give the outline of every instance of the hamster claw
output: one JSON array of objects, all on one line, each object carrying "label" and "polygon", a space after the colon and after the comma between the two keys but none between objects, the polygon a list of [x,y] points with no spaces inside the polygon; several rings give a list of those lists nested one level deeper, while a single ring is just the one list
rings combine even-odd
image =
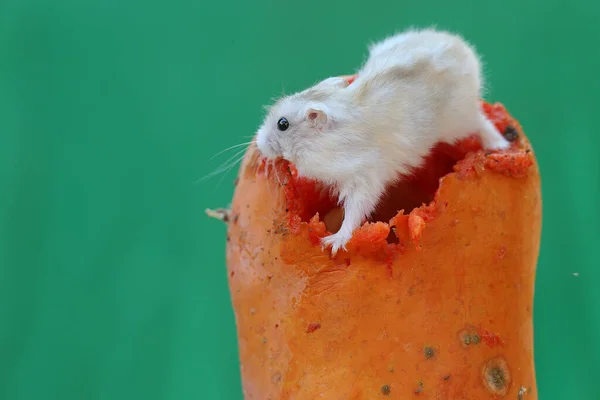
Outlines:
[{"label": "hamster claw", "polygon": [[335,257],[339,250],[347,251],[346,245],[349,239],[342,235],[338,233],[328,236],[322,239],[322,250],[325,250],[326,248],[331,246],[331,257]]}]

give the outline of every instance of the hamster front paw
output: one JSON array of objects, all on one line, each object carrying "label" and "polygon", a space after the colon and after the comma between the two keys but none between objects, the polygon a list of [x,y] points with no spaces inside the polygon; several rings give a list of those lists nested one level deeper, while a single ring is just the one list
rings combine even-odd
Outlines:
[{"label": "hamster front paw", "polygon": [[324,250],[331,245],[331,254],[333,258],[341,248],[347,252],[346,246],[347,242],[351,239],[351,235],[346,234],[342,231],[338,231],[338,232],[329,236],[325,237],[321,240],[322,245],[322,249]]}]

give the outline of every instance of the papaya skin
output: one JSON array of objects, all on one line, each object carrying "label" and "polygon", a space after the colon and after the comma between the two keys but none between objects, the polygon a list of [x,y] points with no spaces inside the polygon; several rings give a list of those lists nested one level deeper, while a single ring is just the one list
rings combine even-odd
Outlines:
[{"label": "papaya skin", "polygon": [[375,217],[355,232],[346,252],[342,251],[333,258],[321,248],[319,239],[329,233],[323,220],[330,213],[340,214],[333,198],[318,199],[316,184],[299,179],[293,166],[283,161],[267,167],[254,147],[250,147],[242,163],[228,221],[227,248],[228,278],[237,331],[243,391],[245,399],[414,399],[537,399],[533,346],[532,316],[535,274],[541,234],[541,202],[539,169],[530,144],[519,125],[500,104],[484,104],[485,112],[501,131],[511,133],[512,147],[506,151],[489,153],[482,150],[475,135],[454,146],[441,145],[434,149],[424,168],[392,189]]}]

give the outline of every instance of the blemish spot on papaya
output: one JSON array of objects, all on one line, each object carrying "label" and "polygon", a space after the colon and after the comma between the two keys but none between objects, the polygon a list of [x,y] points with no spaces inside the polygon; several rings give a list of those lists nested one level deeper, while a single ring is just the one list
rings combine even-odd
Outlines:
[{"label": "blemish spot on papaya", "polygon": [[279,372],[277,372],[272,376],[271,381],[273,384],[277,384],[281,381],[282,377],[282,374]]},{"label": "blemish spot on papaya", "polygon": [[525,397],[524,396],[529,392],[528,389],[523,386],[522,385],[519,389],[518,396],[518,400],[524,400]]},{"label": "blemish spot on papaya", "polygon": [[509,386],[511,381],[511,377],[507,362],[502,357],[497,357],[486,362],[483,369],[483,383],[486,389],[492,394],[500,396],[505,396],[508,392]]},{"label": "blemish spot on papaya", "polygon": [[503,134],[506,139],[507,140],[511,142],[515,141],[518,137],[519,135],[517,129],[511,125],[507,125],[505,129],[503,133]]},{"label": "blemish spot on papaya", "polygon": [[481,337],[486,343],[488,346],[492,347],[496,346],[503,345],[503,342],[499,335],[491,333],[484,329],[481,329],[480,333]]},{"label": "blemish spot on papaya", "polygon": [[479,339],[475,340],[475,336],[468,332],[468,331],[464,330],[459,333],[459,340],[460,340],[463,347],[469,346],[472,344],[477,344]]},{"label": "blemish spot on papaya", "polygon": [[470,325],[468,325],[465,329],[461,330],[458,334],[458,338],[463,348],[465,348],[472,345],[476,345],[480,343],[481,339],[475,327]]},{"label": "blemish spot on papaya", "polygon": [[495,262],[499,262],[505,257],[507,250],[505,246],[501,246],[498,251],[496,255],[494,260]]},{"label": "blemish spot on papaya", "polygon": [[500,368],[496,367],[492,367],[488,372],[488,383],[496,389],[501,389],[504,387],[505,383],[505,379],[503,371]]},{"label": "blemish spot on papaya", "polygon": [[281,224],[275,228],[273,232],[275,234],[281,235],[284,236],[288,234],[288,228],[283,225],[284,224]]},{"label": "blemish spot on papaya", "polygon": [[312,333],[317,330],[320,329],[321,325],[320,323],[313,323],[309,324],[306,331],[308,332],[306,333]]},{"label": "blemish spot on papaya", "polygon": [[386,385],[388,384],[381,386],[381,390],[382,394],[387,396],[388,395],[391,393],[391,389],[390,385]]},{"label": "blemish spot on papaya", "polygon": [[418,381],[417,384],[418,387],[414,390],[414,394],[419,394],[423,391],[423,387],[424,385],[422,381]]},{"label": "blemish spot on papaya", "polygon": [[424,354],[426,359],[430,359],[434,357],[435,353],[434,349],[432,347],[428,346],[427,345],[424,349]]}]

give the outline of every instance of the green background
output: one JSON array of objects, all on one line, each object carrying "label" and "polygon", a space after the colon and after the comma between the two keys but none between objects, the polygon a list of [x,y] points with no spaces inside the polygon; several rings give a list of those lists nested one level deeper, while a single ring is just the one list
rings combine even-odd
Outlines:
[{"label": "green background", "polygon": [[409,26],[432,25],[458,31],[474,44],[485,59],[489,101],[502,101],[522,123],[535,148],[543,178],[544,220],[535,302],[535,347],[540,399],[600,399],[600,320],[598,243],[600,238],[600,219],[595,209],[600,202],[600,137],[597,129],[600,82],[600,5],[594,1],[509,0],[502,2],[468,1],[263,1],[0,0],[0,400],[82,399],[241,399],[234,323],[224,263],[225,225],[204,216],[204,208],[229,205],[235,169],[205,181],[197,180],[218,167],[235,152],[212,156],[252,135],[261,120],[264,105],[280,93],[299,90],[324,77],[353,72],[365,57],[367,43]]}]

